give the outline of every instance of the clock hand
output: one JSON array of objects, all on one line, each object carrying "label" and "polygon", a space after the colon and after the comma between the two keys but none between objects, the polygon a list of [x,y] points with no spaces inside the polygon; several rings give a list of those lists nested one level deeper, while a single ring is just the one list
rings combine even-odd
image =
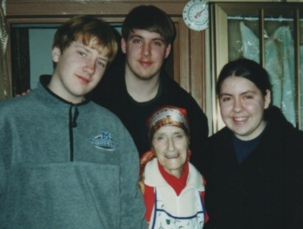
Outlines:
[{"label": "clock hand", "polygon": [[195,15],[195,19],[196,18],[201,15],[201,13],[206,9],[204,9],[202,10]]}]

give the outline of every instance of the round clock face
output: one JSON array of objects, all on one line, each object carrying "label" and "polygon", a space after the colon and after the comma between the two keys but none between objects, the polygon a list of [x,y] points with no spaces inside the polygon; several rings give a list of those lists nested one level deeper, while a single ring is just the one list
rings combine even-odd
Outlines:
[{"label": "round clock face", "polygon": [[189,28],[194,30],[199,31],[206,29],[208,26],[208,5],[207,5],[205,0],[190,0],[185,6],[183,12],[183,19],[185,23]]}]

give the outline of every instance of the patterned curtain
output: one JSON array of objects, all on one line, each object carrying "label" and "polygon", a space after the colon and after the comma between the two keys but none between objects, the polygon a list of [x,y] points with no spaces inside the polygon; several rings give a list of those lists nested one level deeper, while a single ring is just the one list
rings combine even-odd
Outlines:
[{"label": "patterned curtain", "polygon": [[5,4],[6,0],[0,0],[1,1],[0,10],[0,101],[9,98],[11,94],[10,89],[8,71],[7,66],[5,53],[7,44],[8,36],[8,32],[6,24],[5,15],[6,14],[5,9]]}]

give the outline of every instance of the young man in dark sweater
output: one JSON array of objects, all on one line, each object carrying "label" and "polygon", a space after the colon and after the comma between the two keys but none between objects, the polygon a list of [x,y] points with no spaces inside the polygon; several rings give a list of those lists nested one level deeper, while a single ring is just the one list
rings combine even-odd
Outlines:
[{"label": "young man in dark sweater", "polygon": [[163,63],[170,53],[172,48],[172,44],[175,37],[175,28],[173,23],[166,13],[159,9],[153,6],[140,6],[133,9],[126,17],[122,27],[121,49],[125,55],[125,59],[112,66],[106,74],[101,83],[94,91],[93,101],[109,109],[119,117],[130,133],[133,138],[141,157],[150,148],[144,123],[150,114],[156,109],[165,105],[178,106],[187,110],[191,131],[190,148],[192,152],[191,162],[204,174],[206,153],[204,149],[205,144],[208,134],[207,118],[193,97],[176,83],[173,79],[171,79],[163,69]]}]

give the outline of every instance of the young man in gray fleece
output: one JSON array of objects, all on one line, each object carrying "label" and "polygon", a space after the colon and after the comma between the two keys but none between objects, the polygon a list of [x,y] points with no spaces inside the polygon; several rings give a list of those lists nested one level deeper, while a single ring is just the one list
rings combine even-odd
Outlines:
[{"label": "young man in gray fleece", "polygon": [[104,22],[98,19],[86,16],[73,18],[62,25],[55,34],[52,55],[55,68],[52,76],[41,76],[39,84],[37,89],[25,96],[0,102],[0,229],[33,229],[37,228],[58,229],[89,229],[146,228],[146,223],[144,219],[145,209],[143,199],[138,189],[139,163],[138,153],[132,139],[127,131],[116,116],[104,108],[90,101],[88,94],[99,82],[103,75],[107,65],[115,57],[117,50],[117,45],[111,28]]}]

